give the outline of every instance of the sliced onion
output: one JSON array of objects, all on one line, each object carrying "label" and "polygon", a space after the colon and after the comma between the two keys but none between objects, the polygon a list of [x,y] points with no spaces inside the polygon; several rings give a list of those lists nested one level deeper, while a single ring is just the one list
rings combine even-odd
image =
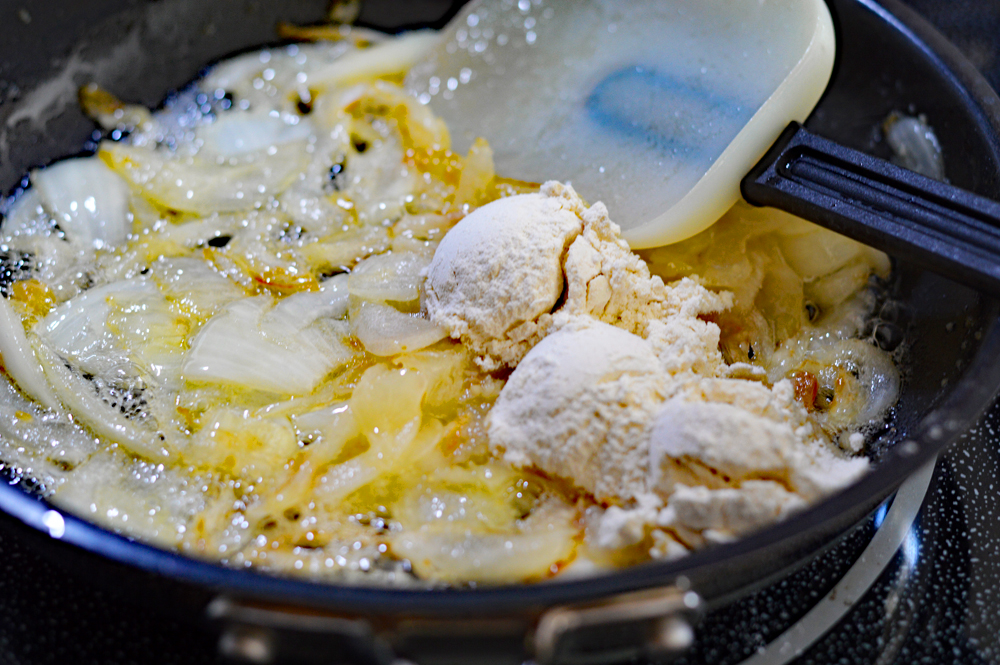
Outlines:
[{"label": "sliced onion", "polygon": [[300,248],[299,252],[316,272],[350,268],[359,260],[374,253],[386,250],[389,246],[388,230],[380,226],[365,226],[347,232],[332,240],[308,244]]},{"label": "sliced onion", "polygon": [[898,399],[900,387],[900,378],[898,370],[889,355],[872,344],[860,339],[847,339],[825,347],[813,356],[820,364],[841,369],[841,381],[837,381],[839,390],[832,409],[826,415],[826,424],[838,427],[880,422]]},{"label": "sliced onion", "polygon": [[150,110],[143,106],[135,104],[126,104],[96,83],[92,82],[79,89],[79,97],[80,105],[85,114],[100,124],[105,131],[110,131],[118,129],[124,132],[140,132],[146,134],[152,133],[157,122]]},{"label": "sliced onion", "polygon": [[[336,107],[337,112],[343,109],[355,116],[369,114],[384,115],[387,109],[391,109],[391,115],[398,124],[400,133],[406,137],[407,147],[420,151],[447,151],[450,147],[450,137],[445,122],[435,115],[433,111],[399,86],[384,80],[377,80],[369,85],[360,84],[356,87],[343,92],[337,99],[340,103]],[[492,152],[487,149],[489,156],[489,168],[492,178]],[[481,138],[479,142],[480,147],[487,145]]]},{"label": "sliced onion", "polygon": [[123,455],[94,455],[68,475],[65,482],[54,496],[53,501],[110,528],[165,547],[177,547],[180,533],[190,517],[205,508],[204,494],[184,489],[189,479],[172,469],[135,460]]},{"label": "sliced onion", "polygon": [[428,451],[437,446],[445,430],[438,421],[431,421],[421,429],[419,416],[388,436],[383,432],[375,435],[367,434],[372,447],[363,453],[343,463],[330,467],[317,479],[315,498],[328,506],[337,506],[352,493],[383,476],[400,470],[403,464],[414,464]]},{"label": "sliced onion", "polygon": [[438,214],[424,214],[412,215],[406,214],[394,225],[393,232],[396,238],[408,238],[418,240],[430,240],[439,241],[454,224],[453,220]]},{"label": "sliced onion", "polygon": [[212,68],[200,82],[200,87],[205,90],[212,90],[219,89],[227,91],[235,91],[243,87],[252,88],[252,82],[263,70],[267,66],[261,56],[266,53],[268,58],[272,57],[272,51],[262,51],[260,52],[252,52],[228,59]]},{"label": "sliced onion", "polygon": [[[536,487],[529,488],[523,477],[503,463],[490,461],[485,464],[454,465],[446,452],[438,448],[425,458],[427,465],[411,465],[408,473],[420,475],[419,483],[414,479],[402,484],[407,488],[389,507],[390,514],[406,529],[417,529],[422,526],[447,523],[447,529],[454,531],[461,530],[483,533],[509,532],[523,515],[523,506],[534,500]],[[518,488],[520,493],[511,493],[511,488]]]},{"label": "sliced onion", "polygon": [[[337,7],[337,13],[330,16],[332,22],[318,25],[300,26],[282,23],[278,25],[278,35],[283,39],[310,42],[338,42],[343,41],[360,47],[366,44],[376,44],[392,38],[386,33],[350,25],[357,17],[361,5],[354,3]],[[346,15],[338,13],[345,10]]]},{"label": "sliced onion", "polygon": [[348,283],[350,294],[364,300],[376,302],[392,302],[407,303],[416,301],[419,297],[420,287],[424,281],[423,272],[430,263],[431,255],[409,252],[383,254],[373,256],[359,263],[351,273]]},{"label": "sliced onion", "polygon": [[508,533],[474,533],[467,530],[464,523],[456,529],[450,529],[448,524],[433,523],[414,530],[404,530],[392,539],[392,552],[397,556],[408,559],[418,577],[453,583],[472,581],[489,584],[517,583],[542,579],[552,576],[560,566],[573,557],[579,530],[575,523],[577,515],[574,508],[554,503],[538,509]]},{"label": "sliced onion", "polygon": [[[358,425],[368,438],[373,441],[396,437],[413,425],[421,422],[424,408],[432,408],[456,399],[461,389],[466,357],[462,351],[411,353],[391,364],[381,363],[368,368],[357,383],[351,399],[351,406]],[[386,408],[386,404],[393,404],[391,409]]]},{"label": "sliced onion", "polygon": [[2,229],[3,239],[9,243],[18,238],[26,236],[48,235],[54,232],[53,224],[45,213],[42,197],[38,189],[32,188],[25,191],[3,214]]},{"label": "sliced onion", "polygon": [[[409,371],[384,364],[378,364],[367,369],[359,380],[351,397],[351,406],[360,430],[376,448],[388,445],[398,445],[398,440],[411,438],[419,427],[422,419],[422,404],[425,395],[430,388],[434,377],[430,377],[419,371]],[[391,409],[386,408],[387,403],[393,405]]]},{"label": "sliced onion", "polygon": [[[46,417],[45,408],[19,390],[13,381],[0,382],[0,390],[4,401],[0,409],[0,451],[10,468],[34,468],[34,477],[44,486],[41,491],[56,490],[72,471],[101,448],[101,443],[88,431],[67,417]],[[65,412],[61,408],[55,412],[61,415]]]},{"label": "sliced onion", "polygon": [[276,330],[271,326],[262,326],[265,315],[272,307],[272,298],[261,296],[231,303],[203,327],[191,342],[191,350],[181,372],[188,382],[222,384],[247,389],[289,395],[304,395],[312,391],[331,370],[348,362],[354,354],[346,344],[331,338],[315,327],[308,327],[295,331],[293,324]]},{"label": "sliced onion", "polygon": [[165,152],[115,143],[102,144],[99,155],[111,169],[142,191],[143,195],[160,206],[180,211],[204,215],[220,212],[235,212],[253,209],[285,190],[299,174],[306,169],[310,157],[302,142],[293,142],[250,153],[238,163],[221,165],[193,156],[171,158]]},{"label": "sliced onion", "polygon": [[347,286],[347,274],[341,274],[320,283],[320,291],[295,293],[281,300],[274,309],[265,315],[265,326],[269,321],[273,325],[291,325],[303,328],[319,318],[341,319],[347,314],[350,297]]},{"label": "sliced onion", "polygon": [[828,310],[845,301],[864,287],[873,270],[871,265],[863,260],[856,260],[806,286],[805,294],[823,310]]},{"label": "sliced onion", "polygon": [[484,198],[487,188],[495,176],[495,170],[493,156],[493,151],[484,138],[477,138],[471,147],[464,162],[461,175],[454,196],[455,205],[460,207],[464,204],[475,206]]},{"label": "sliced onion", "polygon": [[165,257],[157,260],[152,266],[152,274],[165,295],[175,301],[182,309],[191,314],[197,319],[206,320],[222,309],[226,304],[244,297],[246,293],[234,283],[213,269],[211,265],[197,258],[189,257]]},{"label": "sliced onion", "polygon": [[124,416],[118,409],[102,400],[92,383],[75,371],[66,366],[66,361],[42,342],[33,347],[45,374],[57,397],[78,420],[96,434],[122,446],[129,452],[153,461],[167,461],[171,456],[159,432],[154,428],[149,429],[137,425]]},{"label": "sliced onion", "polygon": [[417,170],[410,168],[403,163],[405,158],[400,144],[390,139],[369,147],[363,154],[353,156],[351,163],[352,178],[344,192],[354,204],[358,219],[363,223],[375,225],[390,225],[407,213],[407,201],[413,191],[420,191],[425,187]]},{"label": "sliced onion", "polygon": [[202,150],[214,155],[229,157],[244,155],[266,149],[271,146],[306,140],[315,130],[307,120],[301,120],[296,124],[289,124],[282,119],[263,112],[244,112],[232,111],[218,116],[214,122],[200,126],[196,131],[197,137],[203,141]]},{"label": "sliced onion", "polygon": [[849,238],[814,226],[812,232],[782,237],[780,243],[782,254],[789,266],[805,280],[810,280],[830,274],[852,261],[862,253],[864,246]]},{"label": "sliced onion", "polygon": [[99,160],[92,157],[65,160],[43,169],[32,172],[31,179],[33,185],[39,190],[43,206],[51,213],[70,241],[80,246],[99,248],[119,245],[125,242],[130,226],[129,203],[130,193],[127,184]]},{"label": "sliced onion", "polygon": [[164,295],[154,288],[147,292],[119,292],[113,296],[111,309],[107,318],[107,326],[113,333],[117,342],[127,351],[133,366],[148,383],[152,383],[158,389],[153,392],[163,393],[162,388],[179,389],[180,371],[187,345],[187,336],[189,332],[189,319],[173,310]]},{"label": "sliced onion", "polygon": [[886,140],[894,152],[894,161],[907,168],[937,180],[945,180],[945,170],[940,144],[933,129],[920,118],[900,115],[893,113],[885,123]]},{"label": "sliced onion", "polygon": [[318,478],[316,486],[316,500],[330,506],[339,506],[349,495],[387,473],[391,472],[397,462],[406,458],[405,450],[415,437],[416,427],[411,427],[391,438],[387,437],[377,442],[369,450],[354,458],[329,468]]},{"label": "sliced onion", "polygon": [[348,402],[340,402],[306,413],[293,415],[292,420],[300,439],[309,442],[308,451],[309,459],[318,467],[328,464],[340,455],[346,443],[360,433],[352,410]]},{"label": "sliced onion", "polygon": [[120,371],[126,371],[130,361],[107,324],[111,306],[108,300],[118,294],[159,294],[155,285],[146,280],[125,280],[90,289],[83,292],[55,309],[35,325],[34,332],[59,355],[71,361],[77,370],[100,376],[110,376]]},{"label": "sliced onion", "polygon": [[60,409],[60,404],[49,384],[27,339],[21,320],[5,298],[0,298],[0,353],[5,370],[23,392],[44,406],[51,409]]},{"label": "sliced onion", "polygon": [[799,371],[805,371],[815,376],[821,389],[831,391],[833,399],[826,407],[816,412],[815,417],[828,433],[834,434],[848,428],[855,428],[880,422],[898,398],[900,387],[900,375],[889,354],[867,341],[855,338],[845,339],[815,335],[809,340],[795,340],[782,346],[775,354],[768,375],[770,381],[776,382]]},{"label": "sliced onion", "polygon": [[447,337],[447,331],[435,324],[417,315],[406,314],[390,306],[379,303],[363,302],[351,313],[351,331],[370,353],[379,356],[390,356],[405,352],[412,352],[426,347]]},{"label": "sliced onion", "polygon": [[339,231],[346,225],[353,223],[352,212],[338,205],[323,193],[307,186],[308,174],[307,179],[292,185],[279,199],[282,210],[297,224],[315,236],[322,237],[332,232]]},{"label": "sliced onion", "polygon": [[220,406],[204,416],[202,420],[203,424],[191,438],[188,446],[184,451],[185,462],[247,479],[265,478],[269,480],[281,475],[279,470],[300,451],[296,435],[288,419],[283,417],[255,416],[240,408],[231,406]]},{"label": "sliced onion", "polygon": [[[214,94],[219,90],[225,90],[241,101],[246,100],[250,102],[251,107],[274,108],[286,100],[289,111],[293,109],[292,100],[275,99],[274,94],[300,88],[308,93],[311,86],[308,77],[304,83],[299,75],[304,73],[307,77],[314,71],[327,66],[345,53],[354,49],[353,42],[344,41],[339,43],[322,42],[313,44],[301,43],[294,45],[294,52],[288,48],[276,48],[247,54],[226,60],[213,68],[199,84],[200,89]],[[271,70],[265,81],[264,70]]]},{"label": "sliced onion", "polygon": [[[42,369],[56,396],[81,422],[98,435],[120,444],[128,451],[151,460],[161,461],[168,457],[170,445],[166,437],[174,434],[160,427],[154,414],[156,398],[141,397],[145,382],[136,376],[135,366],[127,351],[133,351],[148,376],[171,382],[158,368],[175,377],[178,361],[174,346],[181,343],[183,332],[178,339],[175,319],[156,287],[147,280],[129,280],[109,284],[86,291],[58,307],[34,326],[36,335],[32,345]],[[143,321],[126,322],[127,314],[119,304],[144,300],[136,312]],[[125,316],[116,321],[122,331],[134,324],[140,328],[119,338],[108,323],[112,313]],[[174,332],[170,340],[159,330],[143,328],[155,319]],[[159,316],[149,308],[159,304]],[[135,345],[126,350],[122,341]],[[131,393],[132,386],[139,387],[139,392]]]},{"label": "sliced onion", "polygon": [[88,269],[94,249],[68,242],[59,231],[53,220],[43,207],[41,195],[37,189],[31,188],[18,197],[4,214],[0,234],[0,240],[7,250],[32,254],[30,261],[32,274],[52,289],[57,301],[63,301],[80,291],[82,271]]},{"label": "sliced onion", "polygon": [[395,39],[382,42],[365,49],[349,51],[333,62],[312,72],[309,76],[308,82],[311,87],[320,88],[343,87],[360,81],[381,78],[386,76],[403,74],[419,61],[439,39],[438,32],[422,30],[408,33]]}]

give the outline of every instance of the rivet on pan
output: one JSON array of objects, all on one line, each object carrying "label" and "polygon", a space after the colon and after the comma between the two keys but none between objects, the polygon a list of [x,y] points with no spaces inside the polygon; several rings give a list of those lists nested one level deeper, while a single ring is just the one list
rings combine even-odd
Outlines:
[{"label": "rivet on pan", "polygon": [[656,650],[669,653],[679,653],[690,647],[694,641],[694,630],[687,621],[679,617],[668,617],[659,622],[650,645]]},{"label": "rivet on pan", "polygon": [[220,637],[219,646],[220,655],[236,660],[263,665],[273,662],[274,656],[271,639],[267,633],[260,630],[244,628],[230,628]]},{"label": "rivet on pan", "polygon": [[47,510],[42,517],[42,523],[47,529],[51,537],[57,539],[62,538],[65,534],[65,522],[63,516],[58,512],[54,510]]}]

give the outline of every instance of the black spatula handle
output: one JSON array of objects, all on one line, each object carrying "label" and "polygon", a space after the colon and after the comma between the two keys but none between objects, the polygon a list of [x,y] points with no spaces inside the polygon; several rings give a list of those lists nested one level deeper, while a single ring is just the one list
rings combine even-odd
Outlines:
[{"label": "black spatula handle", "polygon": [[765,156],[743,179],[741,187],[744,198],[752,204],[771,206],[791,213],[896,256],[910,260],[945,277],[1000,296],[1000,203],[927,177],[811,134],[798,123],[792,123]]}]

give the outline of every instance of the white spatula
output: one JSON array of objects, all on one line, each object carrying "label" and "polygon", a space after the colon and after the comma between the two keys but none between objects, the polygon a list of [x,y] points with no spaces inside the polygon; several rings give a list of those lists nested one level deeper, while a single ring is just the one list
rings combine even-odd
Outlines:
[{"label": "white spatula", "polygon": [[828,84],[834,60],[834,30],[824,0],[487,0],[470,3],[449,25],[436,52],[410,74],[408,86],[448,121],[456,150],[465,151],[475,138],[483,135],[493,147],[498,174],[528,180],[558,179],[571,182],[586,200],[605,201],[632,247],[650,247],[681,240],[713,224],[739,197],[739,180],[761,157],[791,120],[804,120]]},{"label": "white spatula", "polygon": [[778,207],[974,287],[1000,294],[1000,204],[815,136],[797,124],[807,116],[829,83],[836,39],[824,0],[477,0],[451,23],[437,49],[408,79],[410,88],[450,122],[459,150],[481,135],[493,144],[498,174],[529,180],[559,179],[571,182],[586,200],[604,200],[634,249],[677,242],[713,224],[741,195],[752,204]]}]

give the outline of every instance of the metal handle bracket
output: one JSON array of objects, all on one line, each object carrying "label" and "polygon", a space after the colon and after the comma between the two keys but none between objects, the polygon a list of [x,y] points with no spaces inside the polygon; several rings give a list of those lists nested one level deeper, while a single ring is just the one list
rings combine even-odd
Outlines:
[{"label": "metal handle bracket", "polygon": [[669,662],[687,650],[694,642],[694,625],[699,615],[702,603],[699,595],[678,585],[620,595],[592,603],[554,608],[542,615],[535,632],[533,642],[536,659],[539,664],[568,663],[575,665],[601,664],[630,661],[640,657],[659,662]]}]

